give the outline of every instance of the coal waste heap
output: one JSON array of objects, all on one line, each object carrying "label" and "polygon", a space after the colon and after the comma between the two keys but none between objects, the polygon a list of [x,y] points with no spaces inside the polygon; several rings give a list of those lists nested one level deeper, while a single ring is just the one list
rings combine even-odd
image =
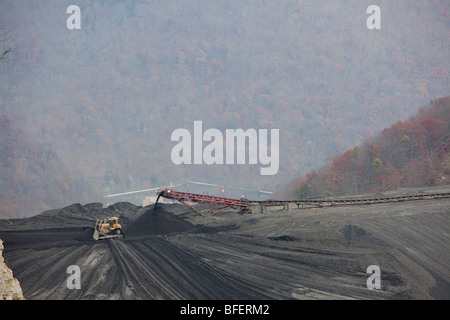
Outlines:
[{"label": "coal waste heap", "polygon": [[[75,204],[59,209],[53,209],[30,218],[18,219],[0,219],[0,237],[4,244],[3,257],[21,286],[25,300],[269,300],[413,299],[450,299],[450,290],[448,236],[450,232],[449,199],[443,199],[385,204],[362,205],[307,209],[291,207],[289,211],[274,208],[265,213],[255,209],[253,214],[243,214],[231,208],[214,215],[202,216],[179,204],[161,204],[144,207],[125,202],[118,202],[105,208],[102,203]],[[103,219],[118,216],[125,239],[112,238],[95,241],[92,237],[97,219]],[[367,272],[368,266],[379,266],[381,274],[381,290],[368,290],[367,281],[372,275]],[[68,283],[73,279],[67,271],[70,266],[78,266],[81,274],[80,289],[72,290]],[[199,205],[198,210],[212,210]]]},{"label": "coal waste heap", "polygon": [[158,235],[191,231],[195,229],[195,226],[189,222],[178,217],[173,213],[160,206],[154,208],[150,208],[143,212],[139,217],[123,228],[123,230],[126,236]]},{"label": "coal waste heap", "polygon": [[75,235],[74,239],[80,241],[94,241],[93,237],[94,233],[94,228],[86,227],[79,233]]}]

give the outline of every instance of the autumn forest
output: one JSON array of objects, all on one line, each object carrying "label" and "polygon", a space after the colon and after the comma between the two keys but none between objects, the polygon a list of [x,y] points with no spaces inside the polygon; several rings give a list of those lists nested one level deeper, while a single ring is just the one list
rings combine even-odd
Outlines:
[{"label": "autumn forest", "polygon": [[317,170],[313,170],[301,178],[293,179],[284,189],[279,191],[279,196],[289,199],[305,199],[338,195],[352,195],[364,193],[377,193],[399,187],[422,187],[448,184],[450,177],[450,96],[435,100],[428,106],[421,109],[417,115],[406,120],[401,120],[388,128],[384,129],[379,135],[366,141],[362,144],[354,147],[335,157],[329,159],[329,163]]},{"label": "autumn forest", "polygon": [[[23,217],[74,203],[103,202],[105,195],[161,186],[191,180],[220,185],[272,191],[284,190],[284,196],[302,198],[373,192],[401,186],[424,186],[448,183],[448,164],[450,41],[450,2],[443,0],[355,1],[351,0],[209,1],[93,1],[89,0],[19,1],[8,0],[0,2],[0,25],[4,26],[0,40],[0,54],[7,52],[0,64],[0,217]],[[279,130],[279,170],[272,176],[260,175],[261,164],[175,164],[170,157],[175,143],[170,138],[175,129],[191,129],[195,121],[202,121],[203,126],[224,132],[229,129]],[[381,29],[369,29],[367,8],[375,3],[381,10]],[[80,28],[67,28],[71,5],[79,6]]]}]

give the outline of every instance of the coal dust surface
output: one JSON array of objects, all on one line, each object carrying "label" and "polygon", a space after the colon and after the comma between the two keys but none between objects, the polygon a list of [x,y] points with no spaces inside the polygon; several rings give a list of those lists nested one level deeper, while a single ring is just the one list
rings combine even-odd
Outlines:
[{"label": "coal dust surface", "polygon": [[148,209],[138,218],[124,228],[124,233],[131,235],[156,235],[180,232],[192,231],[195,227],[194,225],[187,221],[178,217],[173,213],[167,210],[161,206],[157,206],[154,210],[153,207]]},{"label": "coal dust surface", "polygon": [[[75,204],[64,208],[47,211],[32,218],[0,220],[0,237],[4,242],[4,255],[5,261],[21,284],[25,298],[30,300],[47,299],[59,300],[82,299],[171,299],[437,299],[450,299],[450,199],[436,199],[383,204],[326,207],[321,209],[291,207],[287,210],[275,207],[263,211],[253,207],[253,214],[243,214],[236,210],[228,209],[212,215],[201,215],[179,204],[161,204],[154,210],[153,206],[143,207],[124,202],[117,203],[104,209],[101,203]],[[125,239],[92,240],[95,221],[117,215],[123,227]],[[371,274],[366,270],[373,265],[379,266],[381,289],[368,289],[367,282]],[[76,265],[80,271],[80,289],[70,289],[68,267]],[[215,208],[198,204],[198,210],[206,212]]]}]

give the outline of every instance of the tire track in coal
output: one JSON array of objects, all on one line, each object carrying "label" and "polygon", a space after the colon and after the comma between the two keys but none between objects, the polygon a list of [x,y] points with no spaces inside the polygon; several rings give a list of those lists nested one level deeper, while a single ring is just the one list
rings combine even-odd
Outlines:
[{"label": "tire track in coal", "polygon": [[[187,235],[189,238],[174,239],[182,249],[188,252],[194,257],[203,259],[205,266],[213,269],[214,273],[220,275],[222,282],[220,288],[233,289],[232,297],[239,299],[275,299],[290,298],[290,294],[292,287],[290,283],[297,272],[299,265],[278,260],[270,259],[247,247],[246,241],[241,237],[225,235],[209,235],[205,237],[200,235]],[[185,246],[186,242],[191,245]],[[258,241],[256,238],[252,241]]]},{"label": "tire track in coal", "polygon": [[[262,295],[249,287],[243,279],[238,279],[214,265],[212,260],[208,260],[207,255],[200,255],[176,244],[162,238],[157,237],[143,243],[136,243],[136,246],[140,247],[143,252],[161,267],[159,269],[161,276],[172,281],[175,288],[176,286],[184,299],[221,299],[254,298]],[[265,298],[270,298],[264,295]]]},{"label": "tire track in coal", "polygon": [[[217,234],[205,236],[197,234],[198,235],[187,235],[175,240],[183,247],[185,243],[195,244],[186,248],[187,251],[208,257],[216,270],[228,278],[227,286],[240,289],[250,294],[252,298],[287,299],[292,298],[297,288],[305,285],[316,290],[330,290],[330,294],[341,291],[345,288],[349,297],[364,296],[366,289],[359,287],[359,283],[365,284],[364,274],[358,267],[361,258],[358,254],[350,255],[340,251],[320,250],[302,247],[297,243],[286,242],[280,243],[260,237],[251,237],[227,234]],[[346,279],[344,283],[339,279]]]},{"label": "tire track in coal", "polygon": [[126,286],[137,296],[133,298],[154,299],[172,299],[181,298],[175,290],[165,281],[156,275],[153,269],[136,251],[133,247],[122,241],[109,240],[110,246],[114,253],[114,258],[120,266],[126,281]]},{"label": "tire track in coal", "polygon": [[[67,273],[66,271],[68,266],[74,263],[79,255],[83,255],[84,247],[68,247],[64,248],[54,248],[37,251],[32,250],[28,250],[28,257],[24,260],[24,264],[18,264],[15,269],[15,273],[21,284],[24,289],[24,294],[27,299],[57,299],[58,295],[57,292],[67,291],[66,282]],[[45,273],[40,273],[39,270],[45,270]]]},{"label": "tire track in coal", "polygon": [[155,265],[157,266],[156,271],[160,276],[171,280],[172,286],[177,288],[183,299],[191,299],[211,297],[212,293],[203,284],[207,283],[212,280],[204,276],[201,271],[201,267],[196,266],[195,258],[187,255],[185,251],[181,252],[179,248],[158,237],[142,242],[134,243],[135,247],[141,253]]},{"label": "tire track in coal", "polygon": [[237,275],[233,272],[219,268],[204,254],[200,255],[159,236],[148,236],[150,237],[120,241],[109,240],[111,251],[118,266],[125,279],[126,286],[132,294],[125,294],[126,297],[136,299],[242,299],[273,298],[273,295],[265,294],[265,288],[257,286],[253,281],[245,279],[245,275]]}]

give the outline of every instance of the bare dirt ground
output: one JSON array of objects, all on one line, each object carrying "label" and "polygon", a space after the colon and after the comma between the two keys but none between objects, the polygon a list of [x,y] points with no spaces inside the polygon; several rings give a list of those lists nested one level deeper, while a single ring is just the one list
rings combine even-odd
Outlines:
[{"label": "bare dirt ground", "polygon": [[[141,208],[128,203],[118,203],[104,210],[100,204],[74,205],[61,209],[49,211],[31,218],[11,220],[0,220],[0,238],[4,240],[6,262],[20,282],[26,299],[282,299],[450,299],[450,199],[442,199],[356,206],[329,207],[321,209],[298,209],[293,205],[288,211],[271,207],[266,214],[256,209],[251,216],[231,210],[203,217],[181,205],[164,205],[153,212],[152,207]],[[93,226],[97,217],[119,216],[126,235],[124,240],[91,240],[83,226]],[[365,283],[370,275],[365,272],[370,264],[379,266],[381,273],[381,290],[370,290]],[[69,265],[78,265],[81,273],[81,289],[68,289],[67,284]],[[392,194],[418,193],[418,190],[403,189]],[[448,192],[449,188],[420,190],[426,192]],[[198,205],[205,210],[209,207]]]}]

